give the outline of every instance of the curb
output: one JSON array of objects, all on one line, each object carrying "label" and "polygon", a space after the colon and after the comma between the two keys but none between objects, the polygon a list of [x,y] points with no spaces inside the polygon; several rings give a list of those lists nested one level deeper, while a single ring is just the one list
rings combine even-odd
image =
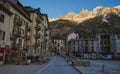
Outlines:
[{"label": "curb", "polygon": [[67,61],[68,64],[81,74],[83,74],[81,71],[76,68],[71,64],[70,65]]}]

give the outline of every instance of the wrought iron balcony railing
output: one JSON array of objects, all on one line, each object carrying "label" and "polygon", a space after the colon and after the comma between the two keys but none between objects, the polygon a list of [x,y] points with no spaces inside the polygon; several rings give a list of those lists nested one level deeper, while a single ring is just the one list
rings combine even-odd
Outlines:
[{"label": "wrought iron balcony railing", "polygon": [[22,21],[20,21],[17,19],[16,18],[15,23],[16,25],[21,26],[22,26]]}]

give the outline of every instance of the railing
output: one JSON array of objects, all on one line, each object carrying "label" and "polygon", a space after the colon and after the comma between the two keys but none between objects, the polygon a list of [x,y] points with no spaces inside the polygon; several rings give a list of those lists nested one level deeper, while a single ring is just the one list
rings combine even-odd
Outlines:
[{"label": "railing", "polygon": [[27,31],[31,31],[31,27],[28,26],[27,29]]},{"label": "railing", "polygon": [[13,35],[17,37],[24,37],[24,35],[23,35],[19,32],[14,31]]},{"label": "railing", "polygon": [[40,26],[36,26],[35,29],[39,31],[40,31]]},{"label": "railing", "polygon": [[35,43],[35,46],[38,47],[40,46],[40,43]]},{"label": "railing", "polygon": [[40,38],[40,35],[38,34],[34,36],[37,38]]},{"label": "railing", "polygon": [[20,20],[16,19],[15,22],[16,25],[21,26],[22,26],[22,22]]},{"label": "railing", "polygon": [[30,40],[30,36],[26,36],[26,39],[29,40]]}]

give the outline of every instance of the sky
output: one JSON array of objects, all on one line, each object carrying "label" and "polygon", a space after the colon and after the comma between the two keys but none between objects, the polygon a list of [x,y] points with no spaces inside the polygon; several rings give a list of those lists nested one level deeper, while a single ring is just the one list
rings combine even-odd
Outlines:
[{"label": "sky", "polygon": [[85,9],[89,10],[90,11],[94,8],[98,6],[111,7],[117,6],[120,5],[120,0],[19,0],[22,4],[24,6],[30,6],[34,8],[40,8],[41,13],[45,13],[47,14],[49,18],[57,18],[58,16],[65,15],[69,12],[74,12],[78,14],[79,12],[80,14],[80,10]]}]

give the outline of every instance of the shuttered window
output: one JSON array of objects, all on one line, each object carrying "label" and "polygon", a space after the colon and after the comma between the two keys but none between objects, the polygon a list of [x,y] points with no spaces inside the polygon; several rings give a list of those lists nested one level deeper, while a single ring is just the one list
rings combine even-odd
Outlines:
[{"label": "shuttered window", "polygon": [[0,40],[5,40],[5,32],[1,30],[0,31]]},{"label": "shuttered window", "polygon": [[0,14],[0,22],[4,23],[5,16],[2,14]]}]

